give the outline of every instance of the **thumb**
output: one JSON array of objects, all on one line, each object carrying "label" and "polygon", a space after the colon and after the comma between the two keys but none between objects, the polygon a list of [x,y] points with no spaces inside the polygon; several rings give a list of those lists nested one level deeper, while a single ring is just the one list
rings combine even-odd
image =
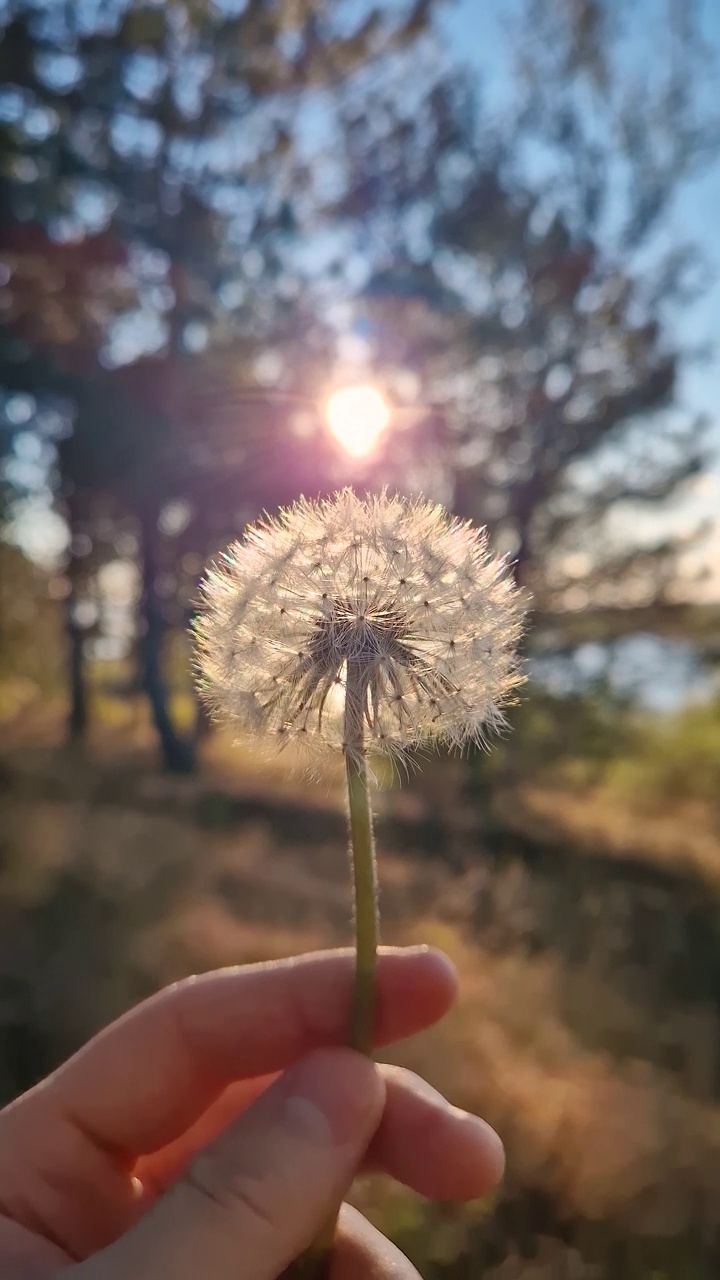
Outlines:
[{"label": "thumb", "polygon": [[382,1116],[385,1084],[373,1064],[349,1049],[316,1051],[287,1072],[252,1107],[192,1162],[186,1174],[135,1227],[109,1248],[75,1270],[79,1278],[87,1267],[86,1280],[156,1280],[159,1275],[181,1280],[274,1280],[311,1242],[346,1191]]}]

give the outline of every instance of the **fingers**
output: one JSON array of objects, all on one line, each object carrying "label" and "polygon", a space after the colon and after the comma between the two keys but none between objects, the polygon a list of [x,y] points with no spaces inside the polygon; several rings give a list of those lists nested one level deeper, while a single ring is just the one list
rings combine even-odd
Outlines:
[{"label": "fingers", "polygon": [[[212,973],[180,983],[142,1004],[96,1038],[23,1103],[26,1123],[33,1124],[32,1106],[42,1099],[43,1125],[53,1108],[77,1120],[78,1127],[103,1147],[137,1155],[163,1146],[190,1126],[231,1081],[278,1071],[314,1048],[342,1043],[346,1034],[354,965],[353,953],[321,953],[288,961]],[[436,1021],[451,1006],[457,989],[452,965],[438,952],[415,949],[382,953],[378,966],[376,1044],[409,1036]],[[0,1156],[0,1186],[4,1164]]]},{"label": "fingers", "polygon": [[0,1263],[4,1280],[47,1280],[60,1274],[72,1260],[57,1244],[1,1214],[0,1219]]},{"label": "fingers", "polygon": [[[504,1169],[504,1151],[499,1137],[486,1122],[450,1105],[437,1091],[411,1072],[395,1066],[380,1066],[386,1087],[386,1106],[368,1152],[365,1169],[385,1173],[429,1199],[466,1200],[481,1197],[500,1182]],[[179,1176],[196,1150],[208,1143],[239,1115],[268,1085],[266,1079],[232,1085],[184,1135],[169,1146],[139,1161],[134,1171],[145,1187],[145,1199],[151,1201]]]},{"label": "fingers", "polygon": [[382,1119],[367,1155],[370,1166],[388,1174],[425,1197],[442,1200],[467,1200],[481,1197],[500,1182],[504,1171],[504,1151],[500,1138],[485,1121],[450,1105],[440,1094],[419,1077],[404,1069],[386,1066],[382,1069],[386,1087],[386,1103]]},{"label": "fingers", "polygon": [[418,1272],[403,1254],[359,1213],[348,1205],[344,1205],[340,1217],[340,1221],[333,1252],[330,1280],[420,1280]]},{"label": "fingers", "polygon": [[182,1173],[194,1155],[213,1141],[249,1107],[276,1079],[277,1075],[236,1082],[229,1086],[189,1128],[170,1143],[156,1151],[140,1157],[133,1169],[133,1174],[143,1188],[143,1209],[165,1191]]},{"label": "fingers", "polygon": [[157,1280],[158,1275],[180,1280],[273,1280],[308,1246],[344,1194],[380,1120],[386,1096],[382,1077],[373,1064],[349,1050],[337,1049],[314,1052],[280,1078],[233,1125],[192,1161],[187,1172],[138,1224],[113,1245],[76,1269],[77,1280]]}]

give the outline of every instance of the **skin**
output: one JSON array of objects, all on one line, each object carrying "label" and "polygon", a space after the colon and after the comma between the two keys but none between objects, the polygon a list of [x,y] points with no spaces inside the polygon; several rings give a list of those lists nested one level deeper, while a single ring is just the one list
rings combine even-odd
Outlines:
[{"label": "skin", "polygon": [[[499,1139],[484,1122],[448,1106],[439,1094],[406,1070],[376,1065],[342,1046],[351,992],[353,956],[335,951],[273,964],[217,972],[182,982],[143,1003],[99,1035],[55,1073],[0,1114],[0,1274],[8,1280],[165,1280],[274,1280],[307,1247],[343,1197],[359,1169],[381,1170],[428,1197],[463,1200],[483,1195],[503,1176],[503,1154]],[[438,1020],[454,1002],[457,981],[450,963],[439,952],[412,950],[383,952],[378,964],[377,1046],[414,1034]],[[418,1280],[412,1265],[354,1210],[343,1207],[333,1255],[331,1280]]]}]

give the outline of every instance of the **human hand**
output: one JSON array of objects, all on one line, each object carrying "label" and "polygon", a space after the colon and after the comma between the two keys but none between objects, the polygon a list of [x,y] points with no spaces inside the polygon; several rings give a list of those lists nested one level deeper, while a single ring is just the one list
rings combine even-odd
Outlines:
[{"label": "human hand", "polygon": [[[359,1167],[381,1170],[428,1197],[465,1200],[483,1194],[502,1177],[503,1157],[499,1140],[484,1122],[448,1107],[442,1098],[410,1072],[375,1065],[342,1046],[352,985],[353,955],[337,952],[203,975],[163,991],[110,1026],[53,1075],[0,1113],[0,1273],[12,1280],[190,1280],[273,1280],[307,1247],[349,1187]],[[435,951],[384,951],[378,965],[376,1040],[379,1045],[413,1034],[439,1019],[455,999],[455,978],[450,964]],[[417,1280],[406,1259],[355,1211],[344,1207],[333,1252],[332,1280]]]}]

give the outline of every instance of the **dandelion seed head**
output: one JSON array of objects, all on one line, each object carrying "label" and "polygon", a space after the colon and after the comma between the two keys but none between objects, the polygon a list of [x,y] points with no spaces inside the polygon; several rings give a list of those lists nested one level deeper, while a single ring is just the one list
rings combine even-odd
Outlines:
[{"label": "dandelion seed head", "polygon": [[[202,585],[202,605],[195,624],[196,660],[200,691],[215,716],[239,730],[274,737],[280,747],[292,741],[311,751],[328,747],[354,751],[362,738],[370,750],[401,759],[411,747],[444,743],[457,747],[480,742],[504,724],[503,709],[523,679],[516,656],[525,605],[503,561],[489,553],[485,532],[451,517],[440,505],[383,494],[362,499],[347,488],[324,502],[301,500],[275,518],[257,523],[209,569]],[[355,718],[343,712],[346,689],[354,689]]]}]

